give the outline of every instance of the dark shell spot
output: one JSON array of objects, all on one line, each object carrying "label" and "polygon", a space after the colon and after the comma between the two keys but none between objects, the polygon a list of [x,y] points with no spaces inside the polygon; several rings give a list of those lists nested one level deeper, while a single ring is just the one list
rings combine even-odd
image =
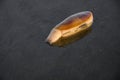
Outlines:
[{"label": "dark shell spot", "polygon": [[78,19],[84,20],[88,19],[90,17],[90,13],[85,13],[87,14],[83,14],[78,16],[80,18]]},{"label": "dark shell spot", "polygon": [[79,26],[79,28],[84,28],[88,25],[86,24],[82,24],[84,25]]},{"label": "dark shell spot", "polygon": [[65,21],[61,24],[65,25],[70,24],[75,20],[72,19],[70,19]]}]

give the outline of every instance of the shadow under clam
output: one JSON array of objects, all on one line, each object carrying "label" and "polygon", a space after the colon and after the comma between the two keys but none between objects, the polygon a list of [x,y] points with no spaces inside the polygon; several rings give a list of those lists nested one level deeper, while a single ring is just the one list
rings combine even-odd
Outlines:
[{"label": "shadow under clam", "polygon": [[73,43],[80,40],[89,34],[92,30],[92,28],[90,27],[86,29],[75,34],[71,36],[67,37],[61,37],[59,40],[52,44],[52,46],[64,47]]}]

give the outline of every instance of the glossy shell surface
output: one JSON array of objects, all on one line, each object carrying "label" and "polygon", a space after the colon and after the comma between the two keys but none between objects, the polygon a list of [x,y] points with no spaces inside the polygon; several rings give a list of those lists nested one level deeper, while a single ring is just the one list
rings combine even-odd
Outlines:
[{"label": "glossy shell surface", "polygon": [[93,16],[92,12],[88,11],[82,11],[84,12],[80,12],[72,15],[67,18],[54,27],[51,31],[46,40],[47,43],[54,46],[65,46],[65,45],[73,42],[77,40],[79,40],[77,39],[83,37],[83,35],[84,35],[90,31],[91,31],[90,25],[91,26],[93,22]]}]

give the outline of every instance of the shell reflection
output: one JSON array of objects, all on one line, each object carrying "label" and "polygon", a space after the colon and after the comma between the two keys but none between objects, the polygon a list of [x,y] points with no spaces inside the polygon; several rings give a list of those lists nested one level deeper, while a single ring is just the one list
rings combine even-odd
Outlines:
[{"label": "shell reflection", "polygon": [[50,45],[55,46],[63,47],[68,45],[79,40],[83,38],[87,35],[92,31],[92,28],[89,28],[85,30],[75,34],[76,35],[73,35],[69,37],[62,38],[54,43]]}]

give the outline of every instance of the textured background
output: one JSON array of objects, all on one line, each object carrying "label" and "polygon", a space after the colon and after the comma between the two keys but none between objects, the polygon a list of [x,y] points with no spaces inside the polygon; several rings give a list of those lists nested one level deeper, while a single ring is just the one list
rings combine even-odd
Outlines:
[{"label": "textured background", "polygon": [[[120,9],[119,0],[0,0],[0,80],[120,80],[120,25]],[[85,11],[88,10],[93,11],[94,15],[94,23],[92,27],[93,28],[92,32],[81,40],[62,48],[48,46],[44,41],[53,27],[60,22],[65,18],[72,14],[78,12]]]}]

